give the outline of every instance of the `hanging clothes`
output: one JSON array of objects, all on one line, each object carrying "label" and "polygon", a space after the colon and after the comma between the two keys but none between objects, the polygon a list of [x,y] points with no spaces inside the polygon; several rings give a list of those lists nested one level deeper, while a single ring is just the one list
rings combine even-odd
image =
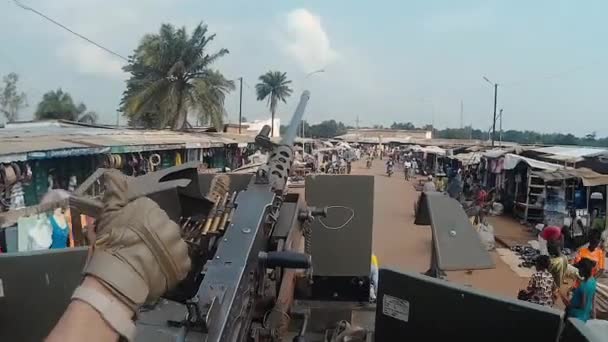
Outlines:
[{"label": "hanging clothes", "polygon": [[69,228],[66,220],[65,226],[61,226],[55,216],[56,215],[51,215],[49,220],[52,228],[52,243],[50,247],[51,249],[66,248],[68,244]]},{"label": "hanging clothes", "polygon": [[[41,214],[33,218],[31,222],[36,224],[27,231],[27,245],[22,249],[21,243],[18,250],[23,251],[44,250],[49,248],[52,243],[52,237],[51,228],[45,214]],[[21,223],[18,228],[21,229]]]}]

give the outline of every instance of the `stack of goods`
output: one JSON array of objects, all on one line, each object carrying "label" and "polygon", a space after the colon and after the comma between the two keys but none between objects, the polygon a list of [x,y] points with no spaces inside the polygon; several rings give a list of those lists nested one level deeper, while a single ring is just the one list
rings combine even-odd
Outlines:
[{"label": "stack of goods", "polygon": [[0,164],[0,211],[23,208],[25,204],[23,185],[29,183],[32,178],[31,168],[25,163],[18,163],[14,162],[9,164]]},{"label": "stack of goods", "polygon": [[[536,259],[540,254],[539,250],[531,246],[527,245],[515,245],[509,249],[519,256],[522,261],[518,266],[521,267],[530,268],[534,267]],[[562,255],[570,256],[572,251],[567,248],[562,248]]]},{"label": "stack of goods", "polygon": [[536,258],[540,255],[540,252],[536,249],[530,246],[517,245],[512,247],[511,246],[511,250],[517,254],[522,260],[522,263],[518,267],[523,267],[530,268],[534,266]]}]

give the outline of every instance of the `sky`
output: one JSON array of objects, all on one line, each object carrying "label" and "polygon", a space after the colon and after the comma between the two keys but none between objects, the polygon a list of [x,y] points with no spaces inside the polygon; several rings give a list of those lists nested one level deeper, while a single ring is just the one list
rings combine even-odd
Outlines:
[{"label": "sky", "polygon": [[[162,22],[191,28],[203,21],[217,35],[210,47],[212,51],[226,47],[231,53],[213,65],[229,79],[243,78],[243,114],[248,120],[268,118],[267,104],[256,100],[254,87],[259,76],[269,70],[283,70],[293,82],[294,95],[278,108],[279,116],[285,123],[294,111],[301,91],[308,88],[312,94],[305,116],[311,123],[333,118],[351,125],[370,126],[376,124],[389,125],[393,122],[412,122],[418,125],[431,124],[439,128],[472,124],[476,128],[487,130],[492,122],[493,88],[483,77],[498,85],[498,108],[503,110],[503,129],[525,129],[581,135],[594,132],[599,136],[608,136],[605,100],[605,81],[608,54],[606,17],[608,1],[540,0],[472,0],[382,1],[338,0],[327,1],[267,0],[263,1],[149,0],[21,0],[23,4],[30,6],[76,31],[124,56],[131,54],[144,34],[157,32]],[[21,76],[21,89],[27,93],[29,104],[21,119],[30,119],[43,93],[60,87],[98,113],[102,123],[116,124],[117,109],[128,75],[121,70],[124,61],[78,38],[32,13],[19,8],[10,0],[0,0],[0,76],[15,71]],[[228,95],[226,106],[229,121],[238,122],[239,90]],[[321,69],[326,71],[306,76]]]}]

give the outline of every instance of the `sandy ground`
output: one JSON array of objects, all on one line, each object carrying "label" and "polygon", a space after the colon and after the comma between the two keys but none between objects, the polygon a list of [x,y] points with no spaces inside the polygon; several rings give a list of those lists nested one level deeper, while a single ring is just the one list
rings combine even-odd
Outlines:
[{"label": "sandy ground", "polygon": [[[409,182],[404,179],[402,171],[398,170],[391,178],[387,177],[384,171],[384,161],[375,160],[372,168],[368,170],[363,162],[358,162],[353,165],[353,174],[375,175],[375,196],[373,238],[373,250],[382,266],[402,270],[422,272],[428,270],[431,254],[431,232],[430,227],[413,225],[414,217],[413,208],[418,195],[413,186],[413,182]],[[518,290],[527,284],[527,279],[517,276],[500,258],[495,251],[492,255],[497,268],[486,270],[478,270],[471,272],[448,272],[448,280],[464,284],[495,294],[516,298]]]}]

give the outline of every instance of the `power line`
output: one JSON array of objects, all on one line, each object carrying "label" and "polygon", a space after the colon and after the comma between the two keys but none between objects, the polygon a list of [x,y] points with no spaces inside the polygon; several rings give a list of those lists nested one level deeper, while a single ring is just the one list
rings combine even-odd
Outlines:
[{"label": "power line", "polygon": [[30,11],[36,14],[67,31],[80,38],[113,55],[126,61],[128,61],[128,58],[121,55],[115,52],[110,49],[105,47],[86,37],[70,29],[64,25],[36,10],[31,7],[27,6],[23,4],[18,0],[13,0],[14,3],[19,7],[25,10]]},{"label": "power line", "polygon": [[605,61],[603,60],[597,60],[588,64],[581,65],[559,72],[542,76],[541,76],[535,80],[522,80],[514,82],[507,83],[505,84],[501,84],[501,86],[505,86],[510,88],[519,86],[524,85],[527,83],[531,83],[549,80],[559,78],[567,75],[596,65],[600,63]]}]

